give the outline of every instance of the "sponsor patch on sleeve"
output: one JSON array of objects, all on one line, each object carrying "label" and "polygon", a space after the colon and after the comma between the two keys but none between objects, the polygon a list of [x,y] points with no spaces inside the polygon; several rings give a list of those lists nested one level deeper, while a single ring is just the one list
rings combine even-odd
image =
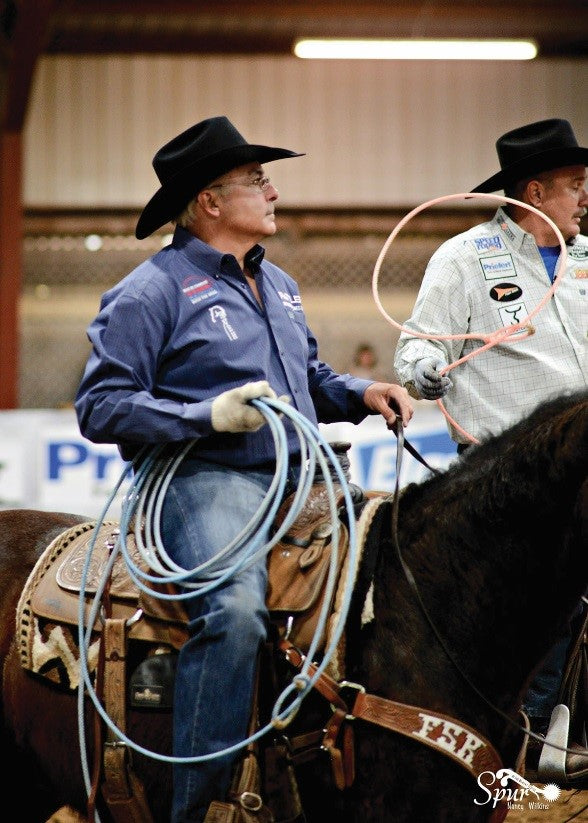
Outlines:
[{"label": "sponsor patch on sleeve", "polygon": [[475,238],[473,241],[476,251],[480,254],[497,251],[504,251],[506,247],[500,235],[496,235],[489,237],[485,237]]}]

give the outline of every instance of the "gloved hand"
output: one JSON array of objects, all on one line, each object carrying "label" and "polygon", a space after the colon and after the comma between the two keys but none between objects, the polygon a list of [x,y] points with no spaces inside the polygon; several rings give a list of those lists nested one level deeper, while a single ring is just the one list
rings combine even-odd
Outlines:
[{"label": "gloved hand", "polygon": [[420,395],[425,399],[432,400],[443,397],[452,386],[452,381],[446,376],[442,376],[438,373],[448,365],[440,358],[424,358],[416,362],[414,376],[414,383]]},{"label": "gloved hand", "polygon": [[258,431],[266,422],[266,418],[258,409],[247,402],[252,399],[262,397],[276,398],[276,393],[270,388],[268,381],[251,382],[237,388],[225,391],[213,400],[211,414],[212,427],[215,431],[236,433]]}]

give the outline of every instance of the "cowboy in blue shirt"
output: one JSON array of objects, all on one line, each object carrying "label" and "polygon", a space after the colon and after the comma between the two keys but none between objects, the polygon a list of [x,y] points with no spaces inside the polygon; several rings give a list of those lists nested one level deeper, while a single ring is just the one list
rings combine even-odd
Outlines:
[{"label": "cowboy in blue shirt", "polygon": [[[143,263],[103,296],[99,314],[87,330],[93,348],[75,402],[81,432],[92,441],[117,443],[125,460],[134,457],[144,445],[195,443],[169,484],[161,514],[161,533],[167,553],[181,567],[191,570],[230,543],[258,510],[275,474],[274,439],[260,411],[247,402],[254,398],[284,396],[312,423],[342,421],[359,423],[366,415],[380,413],[389,425],[399,418],[406,426],[414,411],[405,388],[339,374],[319,359],[317,343],[306,322],[297,284],[289,275],[265,259],[259,241],[276,233],[274,206],[279,194],[260,164],[301,155],[289,150],[247,143],[226,117],[212,117],[181,133],[158,151],[152,162],[161,184],[139,217],[135,236],[145,238],[169,221],[176,223],[172,243]],[[243,569],[234,578],[202,597],[185,600],[191,636],[179,652],[174,699],[174,757],[203,756],[233,746],[246,737],[258,649],[267,635],[265,559]],[[211,801],[226,796],[235,755],[174,766],[172,823],[202,822]],[[291,464],[295,466],[301,448],[295,433],[287,424]]]}]

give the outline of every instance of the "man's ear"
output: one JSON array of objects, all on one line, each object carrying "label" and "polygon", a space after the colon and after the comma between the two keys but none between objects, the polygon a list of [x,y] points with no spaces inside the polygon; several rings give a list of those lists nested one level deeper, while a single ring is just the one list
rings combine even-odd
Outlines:
[{"label": "man's ear", "polygon": [[538,180],[530,180],[526,189],[530,204],[535,207],[539,207],[543,200],[544,189],[542,183]]},{"label": "man's ear", "polygon": [[219,205],[218,204],[218,196],[212,189],[205,189],[198,193],[197,200],[198,204],[206,213],[213,214],[218,214]]}]

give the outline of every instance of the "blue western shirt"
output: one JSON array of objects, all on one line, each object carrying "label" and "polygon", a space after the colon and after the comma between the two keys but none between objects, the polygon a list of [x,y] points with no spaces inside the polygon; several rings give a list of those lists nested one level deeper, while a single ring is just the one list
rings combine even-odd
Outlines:
[{"label": "blue western shirt", "polygon": [[[247,255],[247,266],[256,279],[264,308],[258,304],[234,256],[219,252],[177,226],[172,243],[143,263],[103,295],[99,313],[87,330],[92,349],[75,403],[81,433],[92,441],[117,443],[124,458],[129,460],[144,444],[176,443],[197,438],[197,455],[225,465],[257,466],[275,458],[275,446],[268,425],[253,433],[231,434],[214,432],[211,423],[212,400],[223,392],[252,381],[267,380],[278,396],[288,394],[292,405],[312,423],[343,421],[359,423],[369,412],[360,399],[371,381],[339,374],[318,358],[317,342],[308,328],[296,282],[282,270],[264,259],[264,248],[255,245]],[[298,438],[288,422],[290,453],[299,453]]]}]

